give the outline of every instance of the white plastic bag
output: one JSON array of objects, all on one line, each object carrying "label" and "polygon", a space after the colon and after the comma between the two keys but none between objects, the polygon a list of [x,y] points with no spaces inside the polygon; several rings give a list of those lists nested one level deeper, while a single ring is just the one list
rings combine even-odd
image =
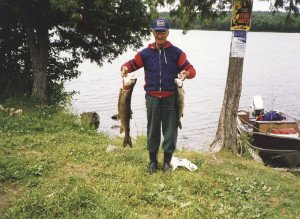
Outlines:
[{"label": "white plastic bag", "polygon": [[171,164],[171,165],[173,169],[174,170],[178,168],[176,167],[182,166],[186,168],[191,171],[194,171],[198,169],[198,167],[185,158],[172,157]]}]

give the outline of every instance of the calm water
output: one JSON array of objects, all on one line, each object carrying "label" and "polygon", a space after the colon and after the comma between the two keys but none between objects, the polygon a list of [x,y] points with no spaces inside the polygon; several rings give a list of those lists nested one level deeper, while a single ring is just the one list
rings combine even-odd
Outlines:
[{"label": "calm water", "polygon": [[[183,122],[183,130],[179,130],[178,147],[186,148],[194,150],[206,150],[213,139],[217,128],[217,124],[222,103],[227,75],[231,37],[231,32],[199,31],[191,31],[184,35],[178,30],[170,30],[169,40],[175,45],[185,51],[190,62],[195,67],[197,74],[194,79],[185,81],[185,108]],[[300,58],[300,33],[257,33],[249,32],[247,38],[247,47],[244,61],[243,88],[240,103],[240,108],[249,109],[252,96],[258,94],[263,96],[265,109],[280,109],[300,118],[300,72],[299,68]],[[66,84],[66,91],[75,90],[81,92],[73,98],[72,109],[75,113],[79,114],[85,111],[96,111],[100,116],[100,130],[111,135],[117,135],[119,130],[110,128],[119,123],[110,119],[111,116],[117,113],[117,105],[119,90],[121,82],[120,73],[120,66],[134,56],[136,52],[131,50],[118,58],[112,63],[105,63],[101,68],[87,61],[80,65],[79,70],[82,71],[82,75]],[[132,102],[133,118],[131,122],[131,134],[134,136],[146,133],[146,121],[145,94],[143,89],[144,81],[143,69],[134,72],[138,79],[133,94]],[[149,40],[145,45],[153,41]]]}]

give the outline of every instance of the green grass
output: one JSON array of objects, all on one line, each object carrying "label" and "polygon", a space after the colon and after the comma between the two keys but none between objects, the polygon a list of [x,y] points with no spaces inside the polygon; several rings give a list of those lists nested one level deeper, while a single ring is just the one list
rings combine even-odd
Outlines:
[{"label": "green grass", "polygon": [[[170,173],[159,172],[152,175],[147,174],[148,156],[144,137],[139,137],[135,140],[133,148],[122,148],[122,139],[116,138],[112,139],[104,134],[96,132],[81,124],[76,116],[68,114],[60,107],[54,106],[44,106],[34,107],[18,102],[8,102],[2,105],[8,107],[23,108],[24,114],[11,118],[6,112],[0,112],[0,218],[300,218],[300,181],[299,175],[294,175],[288,172],[278,172],[253,161],[246,157],[239,157],[225,151],[214,155],[189,151],[176,151],[175,156],[187,158],[198,166],[198,170],[191,172],[183,168],[177,170]],[[105,153],[106,148],[110,143],[119,147],[119,151],[115,153]],[[160,152],[159,161],[162,157]]]}]

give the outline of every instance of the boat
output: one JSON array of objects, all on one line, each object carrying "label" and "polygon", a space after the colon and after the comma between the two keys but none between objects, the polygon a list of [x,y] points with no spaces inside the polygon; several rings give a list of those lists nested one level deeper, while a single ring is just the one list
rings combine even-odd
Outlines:
[{"label": "boat", "polygon": [[251,111],[239,110],[237,118],[237,127],[238,133],[249,133],[253,136],[249,145],[254,149],[258,151],[260,156],[265,164],[276,167],[300,167],[300,120],[286,113],[279,110],[273,110],[266,112],[263,107],[262,96],[253,96],[252,102]]}]

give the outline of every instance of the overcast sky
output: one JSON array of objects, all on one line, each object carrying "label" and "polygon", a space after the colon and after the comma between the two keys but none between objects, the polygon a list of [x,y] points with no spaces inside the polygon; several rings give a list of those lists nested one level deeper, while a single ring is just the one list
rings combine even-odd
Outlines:
[{"label": "overcast sky", "polygon": [[264,1],[254,0],[253,5],[253,11],[270,11],[270,1]]}]

